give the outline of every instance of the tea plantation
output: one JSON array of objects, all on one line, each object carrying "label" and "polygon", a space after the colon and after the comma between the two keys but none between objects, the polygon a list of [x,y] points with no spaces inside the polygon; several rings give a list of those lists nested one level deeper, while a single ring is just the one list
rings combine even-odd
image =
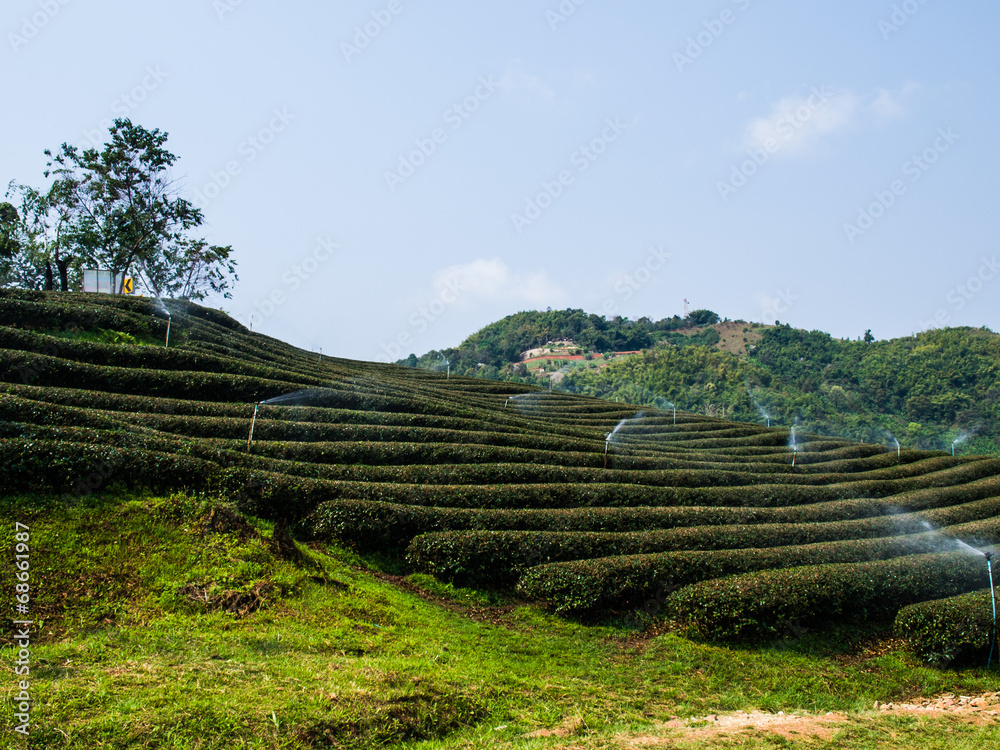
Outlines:
[{"label": "tea plantation", "polygon": [[498,591],[589,623],[652,610],[693,634],[729,642],[772,639],[795,628],[896,618],[897,632],[928,658],[985,658],[993,636],[985,552],[1000,541],[1000,459],[891,448],[727,421],[681,412],[660,411],[500,382],[320,356],[249,331],[220,311],[169,300],[170,346],[166,347],[168,315],[155,301],[138,298],[0,290],[0,472],[6,492],[84,497],[111,488],[160,492],[185,491],[229,498],[247,515],[287,523],[298,540],[335,541],[459,586]]}]

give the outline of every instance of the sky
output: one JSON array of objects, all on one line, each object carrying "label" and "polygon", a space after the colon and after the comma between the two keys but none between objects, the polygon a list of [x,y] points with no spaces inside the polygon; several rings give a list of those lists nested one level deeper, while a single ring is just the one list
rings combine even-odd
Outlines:
[{"label": "sky", "polygon": [[249,327],[307,349],[355,359],[387,361],[457,344],[485,325],[517,311],[567,308],[653,320],[705,307],[734,320],[783,323],[853,339],[870,329],[879,340],[942,326],[1000,326],[1000,211],[996,210],[1000,164],[1000,4],[983,0],[719,0],[686,2],[583,0],[303,2],[288,4],[250,0],[6,0],[0,18],[3,102],[0,179],[43,187],[46,148],[101,146],[116,116],[168,133],[178,190],[205,213],[201,234],[213,244],[232,245],[240,276],[230,299],[208,299]]}]

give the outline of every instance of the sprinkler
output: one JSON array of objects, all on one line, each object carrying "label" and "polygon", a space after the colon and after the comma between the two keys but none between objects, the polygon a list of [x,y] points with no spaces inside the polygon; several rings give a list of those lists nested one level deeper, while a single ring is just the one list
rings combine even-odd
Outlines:
[{"label": "sprinkler", "polygon": [[607,469],[607,456],[609,448],[610,442],[610,438],[613,433],[609,433],[606,437],[604,456],[604,468]]},{"label": "sprinkler", "polygon": [[169,347],[169,340],[171,324],[172,320],[172,316],[170,312],[166,307],[161,298],[156,297],[157,303],[163,311],[168,317],[168,325],[166,335],[165,343],[165,347]]},{"label": "sprinkler", "polygon": [[259,401],[255,406],[254,410],[251,424],[248,438],[247,451],[248,455],[250,452],[254,430],[255,422],[260,403]]},{"label": "sprinkler", "polygon": [[672,408],[673,412],[673,424],[676,425],[676,407],[674,403],[668,402],[664,400],[664,403],[671,408]]},{"label": "sprinkler", "polygon": [[955,456],[956,454],[956,446],[963,443],[968,439],[975,433],[975,429],[971,432],[965,432],[960,435],[953,441],[951,445],[952,451],[952,455]]},{"label": "sprinkler", "polygon": [[992,653],[995,645],[997,628],[996,621],[996,605],[994,584],[993,580],[991,563],[992,553],[988,552],[984,552],[988,568],[988,574],[990,579],[992,607],[993,611],[993,624],[990,650],[988,659],[987,668],[991,665],[992,657]]},{"label": "sprinkler", "polygon": [[793,446],[793,454],[792,467],[795,467],[796,463],[797,453],[797,447]]},{"label": "sprinkler", "polygon": [[510,399],[508,396],[505,400],[504,407],[502,408],[506,409]]}]

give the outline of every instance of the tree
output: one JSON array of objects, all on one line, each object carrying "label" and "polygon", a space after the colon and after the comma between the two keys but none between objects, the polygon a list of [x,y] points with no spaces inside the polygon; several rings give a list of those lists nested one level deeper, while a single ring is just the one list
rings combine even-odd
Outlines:
[{"label": "tree", "polygon": [[230,259],[233,248],[210,245],[203,239],[194,240],[183,238],[171,243],[151,260],[139,262],[138,277],[145,287],[158,297],[168,297],[193,300],[203,300],[211,291],[229,298],[231,285],[229,277],[238,280],[235,270],[235,262]]},{"label": "tree", "polygon": [[44,176],[55,175],[53,188],[61,198],[61,205],[72,217],[72,239],[87,260],[108,269],[122,278],[137,268],[141,273],[141,279],[151,293],[168,292],[201,299],[207,291],[228,288],[227,275],[233,274],[234,264],[229,258],[230,249],[207,245],[204,241],[191,239],[187,233],[203,224],[203,212],[178,195],[168,171],[178,158],[164,148],[168,135],[156,129],[150,131],[125,119],[116,119],[110,129],[110,140],[101,151],[92,148],[81,151],[65,142],[54,156],[50,149],[44,152],[50,158]]},{"label": "tree", "polygon": [[17,199],[18,206],[8,202],[0,204],[0,255],[5,260],[7,281],[29,288],[55,289],[57,276],[61,291],[69,291],[71,268],[78,264],[79,259],[73,250],[74,238],[73,217],[66,204],[68,198],[62,184],[53,184],[47,193],[43,193],[34,188],[11,181],[5,197]]},{"label": "tree", "polygon": [[689,312],[688,318],[691,324],[695,326],[701,326],[710,325],[720,322],[720,317],[715,312],[705,309],[700,309]]},{"label": "tree", "polygon": [[2,202],[0,206],[0,259],[11,259],[19,250],[19,244],[16,237],[17,226],[20,220],[20,216],[15,206],[8,202]]},{"label": "tree", "polygon": [[872,333],[871,329],[867,329],[864,336],[864,342],[867,344],[871,344],[875,339]]}]

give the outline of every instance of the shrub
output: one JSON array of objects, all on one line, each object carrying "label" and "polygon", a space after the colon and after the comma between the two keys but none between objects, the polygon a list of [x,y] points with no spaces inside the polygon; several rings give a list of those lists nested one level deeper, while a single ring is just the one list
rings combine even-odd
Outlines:
[{"label": "shrub", "polygon": [[[459,530],[606,531],[636,531],[710,525],[808,523],[852,520],[897,513],[902,509],[917,511],[962,504],[1000,495],[1000,477],[989,477],[966,485],[917,491],[894,496],[884,500],[852,499],[789,507],[603,507],[595,506],[576,508],[480,508],[419,507],[361,499],[338,499],[319,505],[305,523],[316,538],[336,538],[347,541],[365,538],[375,549],[403,549],[415,535],[430,531]],[[407,520],[405,526],[395,526],[403,515]],[[392,534],[379,532],[383,529],[394,529]]]},{"label": "shrub", "polygon": [[909,604],[970,592],[988,584],[982,558],[962,552],[910,556],[883,561],[841,564],[828,564],[739,575],[693,584],[671,594],[666,603],[668,613],[691,626],[694,632],[704,637],[742,640],[777,637],[792,623],[815,625],[835,621],[861,621],[895,616],[899,609]]},{"label": "shrub", "polygon": [[[896,616],[895,633],[908,640],[911,647],[923,660],[940,667],[946,667],[954,663],[968,663],[975,659],[985,661],[995,636],[991,590],[987,589],[978,592],[913,604],[902,608]],[[993,659],[1000,659],[1000,655],[994,650]]]},{"label": "shrub", "polygon": [[899,536],[846,540],[794,546],[707,551],[703,550],[613,557],[538,565],[525,572],[518,585],[519,592],[532,599],[548,601],[559,613],[579,613],[630,607],[646,599],[666,582],[675,587],[736,574],[818,564],[864,562],[932,552],[955,547],[950,538],[974,539],[979,545],[1000,543],[1000,517],[991,517],[984,520],[946,527],[938,531]]},{"label": "shrub", "polygon": [[[504,585],[516,582],[524,570],[542,563],[656,553],[671,550],[738,550],[739,554],[717,555],[720,560],[757,560],[759,568],[784,567],[770,562],[790,553],[789,545],[805,545],[848,539],[867,539],[892,536],[902,539],[933,524],[937,526],[948,526],[1000,515],[1000,498],[992,498],[955,507],[910,514],[828,523],[795,524],[727,525],[619,533],[511,531],[459,531],[426,533],[414,538],[407,552],[408,560],[419,569],[456,582]],[[589,570],[605,579],[604,563],[590,566]],[[935,550],[935,539],[927,538],[921,552]],[[747,548],[774,548],[780,550],[772,555],[756,550],[748,553]],[[688,580],[699,580],[693,571]]]}]

